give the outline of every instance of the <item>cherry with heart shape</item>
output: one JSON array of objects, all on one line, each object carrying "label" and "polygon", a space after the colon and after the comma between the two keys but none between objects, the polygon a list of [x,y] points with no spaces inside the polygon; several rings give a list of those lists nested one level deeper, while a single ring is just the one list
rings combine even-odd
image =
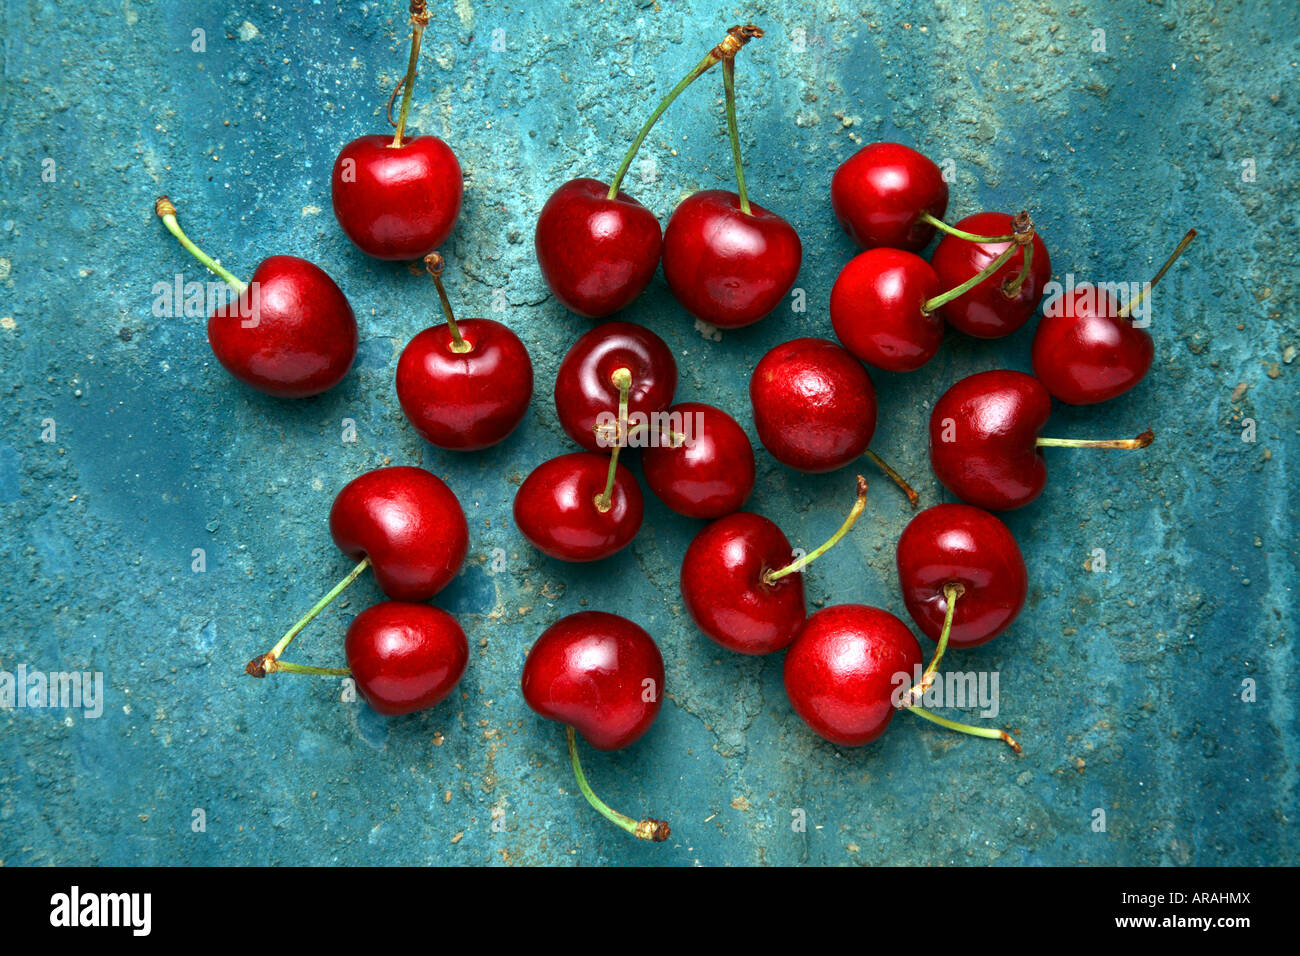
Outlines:
[{"label": "cherry with heart shape", "polygon": [[654,439],[642,452],[642,469],[647,486],[673,511],[691,518],[715,519],[738,511],[748,499],[755,483],[756,469],[752,444],[742,427],[727,413],[711,405],[687,401],[666,409],[666,426],[653,434]]},{"label": "cherry with heart shape", "polygon": [[[364,253],[383,260],[407,261],[422,258],[442,245],[451,233],[459,213],[463,191],[463,173],[453,150],[440,138],[430,135],[405,138],[423,32],[429,21],[425,0],[413,0],[411,7],[412,41],[407,71],[389,99],[387,117],[395,128],[394,136],[364,135],[344,145],[335,160],[331,175],[331,198],[336,219],[348,238]],[[400,90],[404,91],[398,121],[392,122],[392,103]]]},{"label": "cherry with heart shape", "polygon": [[944,306],[941,312],[950,326],[978,338],[1001,338],[1021,328],[1034,313],[1052,273],[1047,247],[1024,211],[1014,217],[999,212],[981,212],[961,220],[956,227],[966,235],[945,235],[930,258],[941,287],[960,287],[977,276],[986,277]]},{"label": "cherry with heart shape", "polygon": [[879,142],[864,146],[837,167],[831,182],[831,203],[836,218],[846,233],[864,250],[882,247],[918,252],[928,245],[947,209],[949,190],[940,168],[921,153],[905,145],[891,142]]},{"label": "cherry with heart shape", "polygon": [[348,668],[359,692],[373,710],[383,715],[404,715],[432,707],[449,696],[465,672],[468,663],[469,651],[465,634],[454,616],[429,604],[394,601],[385,601],[364,609],[347,628],[344,645]]},{"label": "cherry with heart shape", "polygon": [[539,216],[534,236],[535,254],[545,282],[558,301],[569,310],[589,318],[604,318],[626,307],[647,287],[659,264],[664,239],[656,215],[620,187],[645,138],[667,108],[692,83],[719,62],[730,59],[750,39],[763,33],[756,26],[733,27],[717,46],[677,83],[650,114],[625,156],[610,185],[587,176],[565,182],[548,198]]},{"label": "cherry with heart shape", "polygon": [[605,818],[639,839],[662,842],[671,834],[667,822],[650,818],[635,820],[611,809],[593,793],[582,770],[576,746],[575,730],[596,750],[611,751],[631,746],[649,730],[661,707],[665,675],[662,656],[652,636],[627,618],[601,611],[588,611],[566,616],[546,629],[529,651],[522,671],[521,688],[526,703],[538,715],[565,725],[571,762],[579,787],[590,804]]},{"label": "cherry with heart shape", "polygon": [[1056,399],[1071,405],[1089,405],[1105,401],[1129,391],[1145,377],[1154,358],[1154,343],[1150,334],[1134,322],[1133,312],[1195,238],[1195,229],[1189,231],[1150,282],[1128,303],[1120,305],[1107,289],[1086,283],[1074,287],[1044,307],[1044,317],[1038,322],[1032,346],[1033,373]]},{"label": "cherry with heart shape", "polygon": [[[988,512],[966,504],[944,503],[923,510],[910,521],[896,543],[896,566],[906,609],[923,634],[937,642],[947,629],[949,636],[946,647],[967,648],[982,645],[1005,631],[1022,609],[1029,588],[1026,567],[1015,538],[1003,522]],[[948,620],[949,608],[955,608],[953,617]]]},{"label": "cherry with heart shape", "polygon": [[637,534],[643,520],[644,506],[642,494],[633,474],[612,455],[606,456],[590,452],[575,452],[545,461],[532,471],[520,486],[513,503],[514,520],[521,533],[539,550],[553,558],[573,562],[589,562],[606,558],[627,546]]},{"label": "cherry with heart shape", "polygon": [[1089,440],[1045,438],[1039,435],[1051,412],[1051,395],[1039,380],[1020,371],[989,370],[963,378],[948,389],[935,404],[929,422],[930,460],[938,480],[963,502],[990,510],[1011,510],[1028,504],[1040,495],[1046,483],[1046,467],[1042,447],[1113,449],[1138,449],[1150,445],[1155,435],[1149,429],[1133,439]]},{"label": "cherry with heart shape", "polygon": [[786,536],[774,522],[757,514],[741,512],[725,516],[702,529],[687,548],[680,572],[680,586],[684,604],[700,631],[723,647],[742,654],[763,655],[784,649],[793,641],[806,616],[803,569],[840,541],[851,529],[866,506],[867,482],[859,475],[855,504],[837,532],[815,551],[796,557]]},{"label": "cherry with heart shape", "polygon": [[[783,680],[787,696],[797,715],[819,736],[840,746],[862,746],[882,736],[896,711],[903,709],[947,728],[975,736],[1003,740],[1019,754],[1021,747],[1006,731],[958,723],[928,711],[915,701],[923,696],[919,686],[910,684],[914,674],[919,672],[923,658],[918,642],[904,623],[887,611],[857,603],[828,606],[808,617],[786,654],[783,667]],[[927,669],[927,674],[933,681],[933,670]]]},{"label": "cherry with heart shape", "polygon": [[399,359],[395,379],[397,398],[406,417],[425,439],[439,448],[462,451],[483,449],[503,441],[521,423],[533,394],[533,368],[527,350],[518,337],[501,322],[483,318],[456,320],[441,278],[444,263],[440,254],[434,252],[425,258],[426,268],[433,279],[447,323],[419,331],[405,347]]},{"label": "cherry with heart shape", "polygon": [[318,395],[342,381],[354,362],[358,344],[358,331],[352,308],[340,288],[322,269],[307,260],[287,255],[273,255],[261,261],[247,284],[205,254],[182,232],[176,217],[176,206],[165,195],[157,199],[154,209],[166,228],[190,254],[225,282],[235,292],[236,300],[216,307],[208,318],[208,342],[221,365],[242,383],[269,395],[285,398],[300,398]]}]

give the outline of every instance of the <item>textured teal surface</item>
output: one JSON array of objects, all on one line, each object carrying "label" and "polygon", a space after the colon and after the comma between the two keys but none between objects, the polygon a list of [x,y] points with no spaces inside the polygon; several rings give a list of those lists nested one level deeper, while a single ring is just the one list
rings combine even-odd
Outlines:
[{"label": "textured teal surface", "polygon": [[[391,385],[398,351],[436,312],[428,280],[356,253],[331,218],[327,173],[343,142],[384,128],[383,105],[406,60],[403,3],[115,2],[97,5],[4,3],[0,186],[0,670],[103,671],[103,716],[49,709],[0,710],[0,864],[503,863],[823,864],[1298,863],[1294,498],[1289,470],[1297,439],[1296,90],[1300,10],[1294,2],[934,3],[903,10],[862,3],[757,4],[719,14],[705,2],[434,4],[412,124],[451,143],[467,173],[464,211],[446,251],[450,292],[463,311],[503,318],[533,350],[539,386],[526,424],[500,448],[460,457],[425,446],[402,417]],[[1012,631],[950,664],[1000,674],[1001,722],[1019,733],[1024,756],[902,716],[876,745],[844,751],[813,737],[787,707],[777,658],[745,659],[714,648],[690,626],[676,588],[680,557],[698,525],[649,500],[645,528],[625,554],[581,569],[540,557],[514,531],[509,506],[522,475],[568,447],[549,396],[560,355],[588,324],[551,301],[532,258],[532,224],[549,191],[572,175],[610,176],[648,105],[740,19],[769,31],[741,54],[737,72],[750,193],[800,230],[807,309],[708,341],[658,279],[624,317],[655,329],[679,356],[679,399],[718,403],[752,432],[747,375],[766,348],[797,335],[831,335],[825,302],[852,248],[829,213],[829,173],[862,142],[896,138],[955,165],[950,214],[1031,208],[1060,279],[1144,280],[1189,225],[1202,237],[1155,294],[1156,367],[1138,390],[1101,408],[1057,410],[1053,434],[1110,437],[1155,428],[1156,445],[1135,455],[1049,451],[1050,486],[1038,502],[1007,517],[1030,565],[1031,598]],[[432,468],[460,495],[471,524],[468,568],[436,603],[460,615],[471,642],[471,665],[456,698],[422,715],[389,721],[339,697],[330,679],[248,680],[241,667],[348,569],[325,527],[331,497],[354,475],[389,460]],[[238,387],[210,356],[202,317],[154,318],[153,282],[205,278],[153,218],[152,199],[167,191],[193,237],[241,275],[275,251],[310,256],[338,280],[359,315],[362,343],[354,373],[320,399],[283,403]],[[585,757],[593,786],[618,808],[670,818],[671,842],[639,846],[589,812],[568,773],[562,728],[534,717],[517,691],[523,654],[549,622],[585,607],[623,611],[655,634],[665,654],[668,700],[651,734],[627,752]],[[947,499],[928,469],[923,431],[931,403],[955,379],[988,367],[1028,368],[1032,326],[996,344],[950,335],[936,361],[910,376],[874,374],[882,407],[875,448],[914,478],[927,503]],[[687,92],[646,143],[658,176],[632,188],[664,220],[685,193],[732,182],[716,75]],[[873,491],[858,529],[807,576],[814,604],[861,601],[902,613],[892,547],[909,514],[889,484],[868,471]],[[795,543],[819,543],[837,526],[852,495],[853,473],[798,476],[761,451],[753,509],[776,519]],[[306,631],[296,658],[337,664],[346,620],[379,597],[369,577]],[[1107,554],[1107,574],[1084,570],[1097,547]],[[207,572],[191,572],[192,549],[206,549]],[[207,52],[190,52],[194,29],[206,30]]]}]

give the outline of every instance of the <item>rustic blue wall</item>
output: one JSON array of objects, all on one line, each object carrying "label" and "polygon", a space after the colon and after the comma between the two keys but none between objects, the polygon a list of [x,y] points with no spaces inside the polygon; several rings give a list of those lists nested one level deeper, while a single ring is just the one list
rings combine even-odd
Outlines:
[{"label": "rustic blue wall", "polygon": [[[0,150],[0,563],[0,669],[102,670],[107,687],[102,718],[58,710],[0,710],[0,863],[976,863],[1298,863],[1294,498],[1288,472],[1297,432],[1295,293],[1297,7],[1293,2],[1025,4],[955,0],[890,11],[873,2],[762,3],[718,13],[707,3],[434,3],[412,124],[449,140],[467,172],[464,210],[448,249],[450,290],[465,314],[488,311],[497,289],[536,360],[538,391],[525,425],[500,448],[460,457],[423,445],[402,417],[391,385],[398,351],[436,312],[428,281],[355,252],[331,218],[328,173],[337,148],[355,135],[385,130],[381,109],[406,60],[405,6],[398,3],[122,2],[100,5],[5,2]],[[1024,756],[902,716],[875,746],[842,751],[812,736],[787,707],[777,658],[745,659],[715,649],[690,626],[677,595],[678,561],[697,526],[649,500],[646,527],[625,554],[581,569],[539,557],[514,531],[509,504],[523,474],[568,447],[549,397],[560,355],[588,324],[551,301],[532,258],[532,225],[549,191],[572,175],[610,176],[648,105],[739,20],[768,30],[740,55],[738,81],[751,194],[800,230],[808,308],[708,342],[657,280],[625,317],[653,327],[679,355],[682,398],[720,404],[752,431],[747,375],[766,348],[795,335],[830,335],[827,294],[851,247],[829,213],[829,173],[862,142],[896,138],[955,165],[951,212],[1032,209],[1058,277],[1143,280],[1190,225],[1202,236],[1155,296],[1156,367],[1141,388],[1101,408],[1057,411],[1052,432],[1071,436],[1158,433],[1154,447],[1132,455],[1049,450],[1051,484],[1038,503],[1007,517],[1031,568],[1031,598],[1014,628],[987,647],[950,656],[952,666],[1000,673],[1001,722],[1019,732]],[[393,721],[343,702],[330,679],[248,680],[241,668],[349,567],[327,536],[327,507],[347,479],[388,460],[431,467],[460,494],[473,531],[466,572],[437,602],[462,617],[473,654],[460,694],[432,712]],[[202,317],[154,318],[152,283],[205,277],[153,218],[152,198],[168,191],[192,236],[244,276],[271,252],[308,255],[338,279],[359,315],[362,343],[355,372],[329,395],[303,402],[273,401],[235,384],[210,356]],[[667,661],[669,698],[652,733],[627,753],[586,756],[593,785],[617,807],[670,817],[672,842],[640,846],[593,815],[571,784],[560,727],[534,718],[517,691],[522,656],[545,625],[584,606],[624,611],[657,636]],[[911,376],[876,374],[882,420],[874,446],[914,478],[928,503],[946,499],[926,464],[924,429],[931,403],[954,379],[988,367],[1027,368],[1032,327],[995,344],[950,335],[936,361]],[[633,191],[665,220],[680,196],[732,180],[716,75],[689,90],[646,144],[659,174]],[[893,573],[893,543],[909,516],[890,486],[874,484],[863,522],[808,575],[812,602],[862,601],[903,613]],[[753,508],[776,519],[797,543],[818,543],[841,521],[853,476],[798,476],[761,452]],[[367,577],[304,634],[297,659],[337,663],[346,621],[379,595]],[[1106,550],[1108,573],[1085,570],[1094,548]],[[342,443],[342,419],[355,419],[359,441]],[[206,549],[207,572],[191,572],[192,549]],[[807,833],[792,831],[792,809],[807,811]],[[491,573],[493,548],[505,549],[507,571]],[[206,31],[206,53],[191,52],[193,30]]]}]

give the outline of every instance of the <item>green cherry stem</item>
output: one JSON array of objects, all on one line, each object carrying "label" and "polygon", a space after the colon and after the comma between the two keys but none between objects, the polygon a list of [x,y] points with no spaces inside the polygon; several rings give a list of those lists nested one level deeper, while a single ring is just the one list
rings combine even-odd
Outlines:
[{"label": "green cherry stem", "polygon": [[787,575],[801,571],[840,541],[855,524],[865,507],[868,489],[868,484],[864,476],[857,476],[857,496],[853,506],[845,520],[833,536],[815,550],[806,554],[780,569],[767,571],[763,576],[762,582],[770,586]]},{"label": "green cherry stem", "polygon": [[591,806],[610,822],[641,840],[660,842],[666,841],[671,832],[668,822],[649,818],[638,821],[612,809],[599,798],[590,787],[581,766],[576,744],[576,735],[573,726],[566,726],[567,741],[572,768],[580,790]]},{"label": "green cherry stem", "polygon": [[299,633],[349,586],[372,563],[367,555],[345,577],[328,592],[284,634],[270,651],[251,660],[246,667],[246,674],[260,678],[277,671],[301,673],[346,674],[347,670],[312,668],[280,661],[279,657]]},{"label": "green cherry stem", "polygon": [[1190,229],[1150,282],[1146,284],[1134,298],[1119,310],[1118,317],[1122,319],[1127,319],[1134,309],[1138,307],[1151,290],[1155,286],[1192,242],[1198,233],[1195,229]]},{"label": "green cherry stem", "polygon": [[[388,122],[396,127],[393,141],[389,144],[389,148],[400,148],[403,144],[403,138],[410,108],[416,75],[423,32],[430,20],[426,0],[411,0],[409,8],[411,14],[412,40],[407,72],[394,90],[390,98],[387,109]],[[397,123],[392,122],[392,104],[399,90],[404,92]]]},{"label": "green cherry stem", "polygon": [[735,172],[740,209],[747,216],[752,215],[745,182],[736,111],[736,101],[734,77],[735,66],[734,57],[728,57],[723,63],[723,76],[726,118]]},{"label": "green cherry stem", "polygon": [[946,604],[945,616],[940,636],[934,656],[922,675],[922,679],[902,697],[899,705],[900,709],[906,709],[919,704],[933,683],[940,663],[946,651],[954,618],[957,601],[964,592],[964,586],[959,583],[949,583],[944,586],[943,592]]},{"label": "green cherry stem", "polygon": [[1154,433],[1150,428],[1132,439],[1102,440],[1065,439],[1039,437],[1035,440],[1038,447],[1054,447],[1123,450],[1140,449],[1148,446],[1154,441]]},{"label": "green cherry stem", "polygon": [[435,252],[426,256],[424,260],[427,271],[433,279],[452,338],[450,349],[453,353],[462,354],[471,351],[473,347],[462,338],[454,316],[452,307],[440,277],[444,267],[443,257],[439,253]]},{"label": "green cherry stem", "polygon": [[1021,269],[1015,278],[1004,282],[1002,290],[1007,299],[1014,299],[1019,293],[1030,273],[1032,266],[1034,251],[1034,246],[1032,242],[1025,246],[1025,253]]},{"label": "green cherry stem", "polygon": [[612,181],[607,198],[611,200],[616,199],[622,182],[635,157],[648,134],[673,101],[692,83],[719,62],[731,59],[749,40],[763,35],[763,31],[755,25],[731,26],[726,38],[720,43],[672,88],[646,120],[625,156]]},{"label": "green cherry stem", "polygon": [[1033,223],[1027,213],[1023,211],[1013,219],[1013,233],[1008,242],[1007,248],[981,271],[956,287],[925,302],[920,310],[927,315],[969,291],[991,276],[1010,260],[1013,255],[1027,244],[1031,244],[1034,237]]},{"label": "green cherry stem", "polygon": [[1004,741],[1018,754],[1022,752],[1020,744],[1007,732],[994,728],[985,728],[957,722],[940,716],[917,706],[907,707],[908,712],[951,730],[974,736]]},{"label": "green cherry stem", "polygon": [[903,491],[914,509],[918,506],[919,495],[903,477],[879,455],[869,449],[863,453]]},{"label": "green cherry stem", "polygon": [[155,207],[156,214],[161,218],[165,227],[191,255],[230,286],[237,295],[241,295],[247,290],[247,285],[211,258],[189,239],[181,229],[176,218],[176,208],[168,196],[161,196],[156,200]]},{"label": "green cherry stem", "polygon": [[603,514],[609,512],[612,506],[612,497],[620,451],[627,441],[627,425],[629,398],[632,377],[629,369],[620,367],[611,374],[611,381],[619,391],[619,404],[616,440],[611,453],[606,485],[604,491],[594,499],[597,510]]},{"label": "green cherry stem", "polygon": [[918,218],[923,222],[928,224],[939,230],[955,237],[969,241],[982,243],[1009,242],[1015,238],[1014,234],[999,236],[982,236],[959,229],[934,216],[927,211],[923,211]]}]

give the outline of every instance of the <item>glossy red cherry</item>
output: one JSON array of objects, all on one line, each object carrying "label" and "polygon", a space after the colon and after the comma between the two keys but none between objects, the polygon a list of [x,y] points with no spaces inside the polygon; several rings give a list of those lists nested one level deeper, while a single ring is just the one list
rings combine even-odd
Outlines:
[{"label": "glossy red cherry", "polygon": [[796,558],[786,536],[775,523],[761,516],[742,512],[729,515],[707,525],[690,543],[682,563],[680,585],[684,605],[700,630],[723,647],[744,654],[759,655],[781,650],[790,644],[806,617],[802,570],[846,535],[864,508],[867,489],[866,481],[859,476],[857,501],[845,522],[830,540],[809,554]]},{"label": "glossy red cherry", "polygon": [[929,263],[913,253],[890,248],[875,248],[858,254],[844,267],[832,288],[829,307],[832,324],[837,337],[848,351],[868,365],[894,372],[905,372],[919,368],[933,357],[943,340],[944,322],[938,310],[926,311],[925,304],[939,293],[938,278]]},{"label": "glossy red cherry", "polygon": [[1027,573],[1019,547],[1006,525],[985,510],[962,504],[940,504],[922,511],[911,520],[897,542],[896,559],[900,585],[907,610],[922,632],[933,640],[939,641],[948,611],[949,595],[953,596],[954,611],[949,638],[951,647],[964,648],[982,645],[1004,631],[1021,611],[1027,594]]},{"label": "glossy red cherry", "polygon": [[655,440],[642,452],[642,468],[647,485],[670,509],[688,517],[714,519],[739,510],[750,496],[755,482],[755,461],[751,442],[741,427],[728,413],[708,404],[688,402],[671,406],[667,411],[668,425],[653,433]]},{"label": "glossy red cherry", "polygon": [[956,382],[936,403],[930,418],[930,462],[941,483],[963,501],[986,509],[1007,510],[1020,507],[1036,499],[1046,484],[1046,468],[1041,449],[1046,446],[1126,449],[1146,447],[1154,437],[1149,430],[1134,439],[1096,441],[1044,438],[1038,436],[1051,411],[1051,398],[1045,387],[1032,376],[1012,370],[992,370],[973,375]]},{"label": "glossy red cherry", "polygon": [[783,670],[785,690],[796,713],[821,737],[843,746],[859,746],[875,740],[885,731],[897,708],[898,691],[906,691],[924,660],[919,645],[905,624],[889,612],[864,605],[848,604],[826,607],[808,617],[786,654]]},{"label": "glossy red cherry", "polygon": [[802,252],[798,234],[786,220],[754,203],[746,214],[736,193],[722,190],[705,190],[689,196],[675,208],[664,234],[663,261],[665,278],[675,298],[696,318],[720,328],[738,328],[752,324],[772,312],[788,294],[798,275]]},{"label": "glossy red cherry", "polygon": [[762,356],[751,377],[750,394],[756,430],[760,441],[778,461],[803,472],[825,472],[841,467],[865,452],[875,430],[877,409],[875,393],[868,373],[850,353],[824,338],[800,338],[778,345]]},{"label": "glossy red cherry", "polygon": [[[429,18],[423,0],[411,4],[412,45],[407,72],[398,87],[404,94],[394,136],[366,134],[343,146],[332,168],[331,187],[333,210],[342,229],[356,246],[368,255],[387,260],[416,260],[436,250],[449,237],[459,212],[463,190],[463,174],[454,152],[443,140],[429,135],[406,139],[405,130],[413,92],[422,35]],[[392,123],[390,99],[388,117]]]},{"label": "glossy red cherry", "polygon": [[354,315],[345,295],[327,274],[308,260],[280,254],[261,261],[247,284],[212,260],[188,239],[177,224],[175,207],[166,196],[158,198],[155,210],[168,230],[191,254],[225,281],[237,295],[236,301],[215,308],[208,321],[208,340],[218,361],[237,379],[258,390],[277,397],[296,398],[314,396],[334,386],[347,374],[356,356],[358,333]]},{"label": "glossy red cherry", "polygon": [[1099,403],[1127,392],[1143,379],[1153,362],[1154,344],[1149,332],[1134,323],[1131,312],[1194,239],[1197,231],[1191,229],[1140,296],[1122,307],[1107,290],[1090,284],[1075,286],[1044,306],[1044,315],[1036,327],[1032,350],[1034,374],[1055,398],[1068,404],[1083,405]]},{"label": "glossy red cherry", "polygon": [[363,610],[348,628],[345,639],[345,655],[358,690],[373,710],[384,715],[408,714],[431,707],[447,697],[462,677],[468,662],[468,645],[464,632],[453,616],[428,604],[385,601]]},{"label": "glossy red cherry", "polygon": [[671,405],[679,373],[671,351],[661,338],[642,326],[626,322],[608,322],[593,328],[578,339],[562,360],[555,382],[554,395],[558,417],[567,434],[581,446],[591,451],[608,450],[609,440],[596,432],[596,424],[611,424],[618,411],[621,392],[615,382],[615,373],[624,368],[632,376],[628,396],[628,416],[633,424]]},{"label": "glossy red cherry", "polygon": [[468,528],[463,509],[452,490],[436,476],[419,467],[394,466],[367,471],[346,485],[336,497],[329,515],[330,533],[339,549],[354,560],[368,559],[380,589],[390,598],[401,601],[424,601],[440,591],[458,574],[468,550]]},{"label": "glossy red cherry", "polygon": [[[943,306],[943,316],[954,328],[977,338],[998,338],[1012,333],[1025,324],[1035,311],[1052,272],[1048,250],[1036,231],[1032,240],[1033,251],[1029,268],[1025,272],[1023,247],[1014,250],[1009,259],[989,277],[964,294]],[[977,242],[947,234],[935,249],[930,262],[943,289],[956,287],[982,272],[1013,245],[1010,241]],[[981,212],[961,220],[956,227],[967,232],[990,237],[1010,236],[1018,230],[1017,220],[1021,218],[998,212]]]},{"label": "glossy red cherry", "polygon": [[594,561],[610,556],[631,542],[641,525],[644,507],[641,492],[632,473],[624,465],[616,464],[612,486],[603,511],[599,500],[606,491],[610,466],[610,456],[578,451],[542,463],[527,476],[516,494],[513,507],[514,519],[522,534],[543,553],[562,560],[578,562]]},{"label": "glossy red cherry", "polygon": [[831,202],[836,217],[844,230],[863,249],[887,247],[916,252],[924,248],[934,236],[934,227],[923,218],[924,213],[941,220],[946,211],[950,191],[938,166],[919,152],[901,144],[883,142],[865,145],[836,169],[831,181]]},{"label": "glossy red cherry", "polygon": [[518,426],[527,411],[533,388],[533,366],[523,343],[508,327],[496,321],[480,318],[456,321],[441,282],[442,258],[436,253],[425,258],[442,303],[448,323],[425,329],[412,338],[400,356],[396,373],[396,392],[404,414],[426,440],[439,447],[454,450],[479,450],[501,442]]},{"label": "glossy red cherry", "polygon": [[558,301],[568,309],[589,318],[603,318],[626,307],[646,288],[658,266],[662,247],[662,232],[655,214],[621,189],[611,198],[608,185],[592,178],[579,178],[565,183],[550,196],[540,214],[535,233],[535,252],[544,279]]}]

